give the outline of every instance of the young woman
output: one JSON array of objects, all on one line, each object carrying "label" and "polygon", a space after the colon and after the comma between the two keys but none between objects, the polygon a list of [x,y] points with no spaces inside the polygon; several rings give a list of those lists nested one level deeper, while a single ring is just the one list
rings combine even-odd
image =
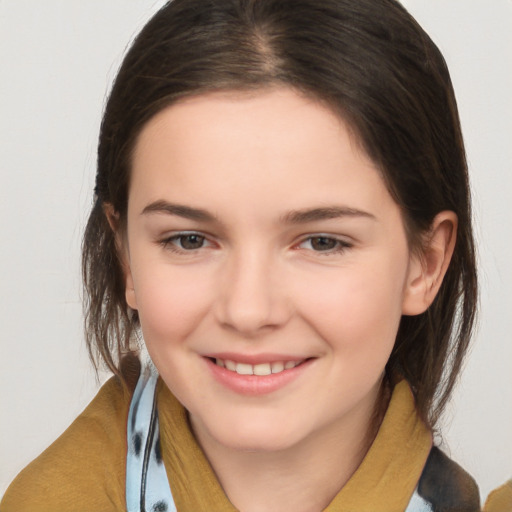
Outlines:
[{"label": "young woman", "polygon": [[[95,200],[84,237],[83,268],[86,296],[86,329],[90,350],[116,374],[63,436],[20,474],[5,496],[1,510],[59,510],[370,511],[479,510],[478,490],[472,478],[432,444],[432,431],[450,395],[470,339],[476,306],[476,277],[467,169],[454,95],[444,60],[432,41],[395,0],[174,0],[162,8],[140,33],[125,58],[107,103],[100,135]],[[152,361],[141,365],[137,356],[143,342]]]}]

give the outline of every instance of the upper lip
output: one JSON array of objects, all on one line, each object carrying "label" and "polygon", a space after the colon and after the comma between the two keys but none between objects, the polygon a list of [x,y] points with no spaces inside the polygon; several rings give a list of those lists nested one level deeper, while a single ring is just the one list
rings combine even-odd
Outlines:
[{"label": "upper lip", "polygon": [[299,362],[310,358],[301,356],[286,354],[267,353],[257,354],[245,354],[226,352],[221,352],[219,353],[210,353],[203,356],[212,359],[230,360],[239,363],[254,365],[266,363],[281,362],[286,362],[290,361]]}]

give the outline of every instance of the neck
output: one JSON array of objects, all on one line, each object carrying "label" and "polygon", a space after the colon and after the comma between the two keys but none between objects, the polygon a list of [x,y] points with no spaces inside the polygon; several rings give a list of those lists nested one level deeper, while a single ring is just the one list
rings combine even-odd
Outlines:
[{"label": "neck", "polygon": [[350,478],[359,466],[373,441],[383,417],[384,408],[380,406],[381,392],[377,390],[376,396],[369,406],[362,408],[348,420],[335,422],[312,434],[297,444],[280,451],[263,451],[251,452],[234,449],[218,443],[203,429],[192,420],[193,430],[211,465],[222,487],[233,505],[242,512],[281,512],[286,509],[296,512],[318,512],[325,509]]}]

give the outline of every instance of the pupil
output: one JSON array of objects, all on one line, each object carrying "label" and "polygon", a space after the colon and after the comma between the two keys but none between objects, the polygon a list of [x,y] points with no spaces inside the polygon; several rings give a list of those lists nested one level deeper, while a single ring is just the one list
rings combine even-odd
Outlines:
[{"label": "pupil", "polygon": [[314,249],[318,251],[325,251],[334,249],[336,245],[336,240],[326,237],[316,237],[311,240],[311,244],[313,248]]},{"label": "pupil", "polygon": [[188,250],[196,249],[200,248],[202,246],[204,239],[205,238],[199,235],[187,235],[182,237],[181,238],[181,244],[184,249],[190,249]]}]

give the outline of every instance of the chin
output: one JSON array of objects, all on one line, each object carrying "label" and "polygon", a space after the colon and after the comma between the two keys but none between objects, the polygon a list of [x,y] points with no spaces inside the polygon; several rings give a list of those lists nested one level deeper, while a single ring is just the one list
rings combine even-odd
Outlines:
[{"label": "chin", "polygon": [[232,435],[223,440],[223,445],[230,449],[241,452],[260,453],[274,453],[288,450],[296,444],[293,439],[283,436],[281,432],[279,436],[266,435],[266,436],[261,435],[257,436],[247,435]]},{"label": "chin", "polygon": [[199,441],[204,440],[204,435],[215,443],[228,449],[243,452],[257,452],[264,453],[284,451],[297,444],[308,435],[304,432],[299,432],[283,418],[259,418],[254,416],[250,418],[215,418],[220,421],[192,421],[193,429]]}]

